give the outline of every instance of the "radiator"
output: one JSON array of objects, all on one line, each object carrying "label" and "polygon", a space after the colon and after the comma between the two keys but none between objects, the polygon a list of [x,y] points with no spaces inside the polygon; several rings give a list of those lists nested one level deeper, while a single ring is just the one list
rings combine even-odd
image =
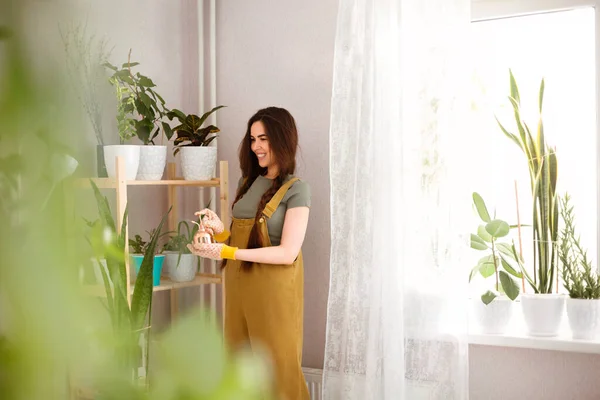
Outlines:
[{"label": "radiator", "polygon": [[323,371],[320,369],[307,368],[303,368],[303,371],[306,381],[311,400],[322,400],[322,381]]}]

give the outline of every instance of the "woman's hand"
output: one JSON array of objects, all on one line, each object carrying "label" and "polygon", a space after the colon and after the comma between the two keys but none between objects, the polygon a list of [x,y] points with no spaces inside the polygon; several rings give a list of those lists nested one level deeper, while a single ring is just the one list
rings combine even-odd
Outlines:
[{"label": "woman's hand", "polygon": [[192,244],[188,244],[187,247],[191,253],[195,255],[203,258],[207,258],[215,260],[230,259],[235,260],[235,254],[238,249],[235,247],[231,247],[226,245],[222,243],[200,243],[194,237],[194,241]]},{"label": "woman's hand", "polygon": [[[211,210],[206,208],[202,210],[195,213],[195,215],[200,217],[204,226],[206,231],[212,235],[221,235],[224,231],[224,225],[216,213]],[[204,215],[204,218],[201,216]]]}]

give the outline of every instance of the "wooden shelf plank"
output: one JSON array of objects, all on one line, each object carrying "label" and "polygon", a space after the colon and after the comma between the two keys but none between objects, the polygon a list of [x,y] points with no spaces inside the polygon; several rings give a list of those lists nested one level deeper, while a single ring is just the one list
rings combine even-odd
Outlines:
[{"label": "wooden shelf plank", "polygon": [[[203,187],[220,187],[220,181],[218,177],[207,181],[191,181],[180,178],[175,179],[154,181],[144,181],[132,180],[125,182],[129,186],[180,186]],[[77,187],[87,187],[89,184],[90,179],[100,188],[116,188],[117,183],[115,178],[81,178],[76,181]]]},{"label": "wooden shelf plank", "polygon": [[[222,284],[222,276],[219,274],[213,274],[203,273],[201,274],[197,274],[195,278],[191,281],[185,282],[175,282],[167,278],[161,278],[161,285],[152,287],[154,292],[197,286],[208,284]],[[103,285],[84,285],[84,290],[86,294],[95,296],[104,297],[105,295],[105,290]],[[132,291],[134,286],[132,282]]]}]

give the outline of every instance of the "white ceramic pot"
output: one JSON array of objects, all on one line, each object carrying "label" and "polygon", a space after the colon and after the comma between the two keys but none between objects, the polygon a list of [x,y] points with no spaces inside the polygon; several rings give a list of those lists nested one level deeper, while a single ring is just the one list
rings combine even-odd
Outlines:
[{"label": "white ceramic pot", "polygon": [[182,173],[185,180],[209,180],[213,178],[215,170],[217,158],[217,148],[210,146],[190,146],[188,147],[182,147],[180,151]]},{"label": "white ceramic pot", "polygon": [[119,156],[123,157],[125,164],[125,170],[126,180],[135,180],[138,172],[140,157],[140,145],[108,145],[104,147],[104,158],[108,177],[112,178],[116,178],[116,157]]},{"label": "white ceramic pot", "polygon": [[137,180],[161,180],[163,176],[166,164],[167,154],[167,146],[145,145],[140,146],[140,160],[137,175]]},{"label": "white ceramic pot", "polygon": [[176,282],[184,282],[191,281],[195,278],[197,270],[196,256],[189,254],[181,254],[178,265],[177,263],[179,255],[178,253],[174,253],[170,254],[166,254],[166,262],[170,257],[169,264],[170,265],[169,272],[170,279]]},{"label": "white ceramic pot", "polygon": [[[174,251],[163,251],[165,258],[162,271],[160,276],[170,278],[170,274],[171,264],[176,265],[177,261],[177,257],[178,253]],[[175,255],[174,263],[173,264],[173,259],[172,255]]]},{"label": "white ceramic pot", "polygon": [[569,324],[572,332],[572,337],[575,339],[592,340],[600,336],[600,300],[582,299],[567,298],[567,312]]},{"label": "white ceramic pot", "polygon": [[550,337],[558,335],[564,311],[565,295],[559,294],[521,294],[521,301],[523,313],[528,333],[531,336]]},{"label": "white ceramic pot", "polygon": [[497,296],[492,302],[487,305],[483,303],[480,297],[473,298],[473,313],[474,321],[481,333],[488,334],[501,334],[505,333],[513,314],[514,302],[510,300],[507,296]]}]

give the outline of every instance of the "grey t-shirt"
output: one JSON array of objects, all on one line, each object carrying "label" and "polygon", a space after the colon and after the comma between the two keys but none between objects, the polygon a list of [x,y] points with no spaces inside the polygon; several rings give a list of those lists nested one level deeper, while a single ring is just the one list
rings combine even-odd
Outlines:
[{"label": "grey t-shirt", "polygon": [[[284,221],[286,211],[290,208],[301,207],[305,206],[310,208],[311,202],[311,196],[309,184],[300,179],[292,184],[284,196],[280,204],[267,223],[271,243],[274,247],[280,244]],[[240,200],[233,207],[233,217],[240,219],[254,219],[256,215],[257,209],[263,195],[272,185],[274,180],[259,176]],[[243,182],[243,177],[238,183],[238,190]],[[291,175],[286,178],[285,182],[293,178]]]}]

